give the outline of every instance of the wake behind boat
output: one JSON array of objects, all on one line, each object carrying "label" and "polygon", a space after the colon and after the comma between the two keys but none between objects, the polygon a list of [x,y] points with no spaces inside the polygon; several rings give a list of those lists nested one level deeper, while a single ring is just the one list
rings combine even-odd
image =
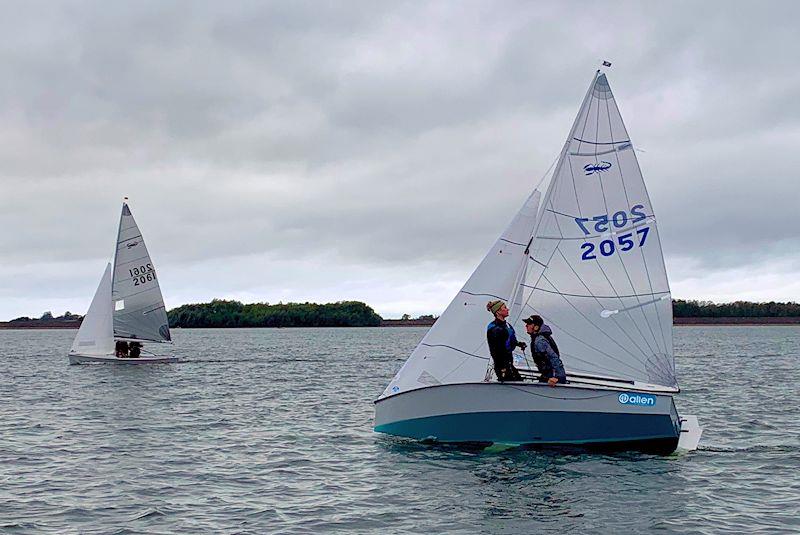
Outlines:
[{"label": "wake behind boat", "polygon": [[140,231],[131,213],[127,203],[123,203],[113,264],[108,264],[88,311],[76,336],[68,356],[70,364],[99,363],[140,364],[168,363],[177,362],[179,358],[169,355],[156,355],[143,348],[144,343],[171,343],[171,337],[163,298],[153,264]]},{"label": "wake behind boat", "polygon": [[[579,110],[543,198],[536,189],[459,292],[375,403],[375,432],[445,442],[485,442],[515,444],[569,444],[670,453],[677,448],[696,449],[701,431],[694,416],[680,417],[672,397],[679,392],[673,356],[671,298],[656,221],[635,154],[605,74],[597,71]],[[523,381],[500,382],[494,377],[486,336],[486,300],[501,300],[509,303],[508,323],[523,333],[521,318],[536,314],[548,320],[558,344],[569,382],[553,387],[535,381],[532,365],[522,366]],[[514,359],[525,364],[524,354]]]}]

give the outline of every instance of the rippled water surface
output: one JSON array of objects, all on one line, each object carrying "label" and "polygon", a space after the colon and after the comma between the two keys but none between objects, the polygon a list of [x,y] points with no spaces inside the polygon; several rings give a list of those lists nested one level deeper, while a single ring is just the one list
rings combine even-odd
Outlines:
[{"label": "rippled water surface", "polygon": [[0,331],[0,531],[12,533],[358,533],[437,532],[492,533],[572,532],[641,533],[800,532],[800,327],[678,327],[675,332],[678,373],[683,392],[676,400],[680,412],[698,415],[705,431],[699,452],[662,458],[632,452],[612,455],[532,450],[474,451],[412,443],[372,433],[373,402],[425,332],[425,328],[181,330],[174,332],[177,353],[186,363],[152,366],[69,366],[65,357],[75,331]]}]

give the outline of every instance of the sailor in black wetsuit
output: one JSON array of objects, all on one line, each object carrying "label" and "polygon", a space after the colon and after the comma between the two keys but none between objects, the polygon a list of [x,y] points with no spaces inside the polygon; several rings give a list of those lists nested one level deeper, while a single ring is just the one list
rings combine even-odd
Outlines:
[{"label": "sailor in black wetsuit", "polygon": [[129,346],[127,341],[121,341],[117,340],[115,344],[115,353],[116,357],[121,358],[127,358],[129,351]]},{"label": "sailor in black wetsuit", "polygon": [[495,318],[487,327],[487,342],[493,360],[495,373],[499,381],[522,381],[519,371],[513,366],[513,348],[518,347],[524,349],[528,346],[523,342],[517,341],[513,327],[506,322],[509,311],[505,304],[501,300],[491,301],[487,304],[487,310],[491,312]]}]

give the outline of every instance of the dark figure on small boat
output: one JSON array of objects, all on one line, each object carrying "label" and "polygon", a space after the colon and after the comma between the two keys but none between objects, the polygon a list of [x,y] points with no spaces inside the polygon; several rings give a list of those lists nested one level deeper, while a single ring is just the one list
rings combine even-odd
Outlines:
[{"label": "dark figure on small boat", "polygon": [[142,344],[138,342],[131,342],[130,345],[130,358],[139,358],[141,352]]},{"label": "dark figure on small boat", "polygon": [[129,350],[128,342],[124,341],[117,340],[115,346],[115,353],[116,357],[121,358],[127,358]]},{"label": "dark figure on small boat", "polygon": [[513,364],[513,349],[520,346],[523,350],[528,346],[523,342],[518,342],[513,327],[505,321],[510,312],[503,301],[490,301],[487,305],[487,310],[491,312],[495,318],[487,327],[487,337],[488,345],[493,362],[496,376],[499,381],[522,381],[522,377]]},{"label": "dark figure on small boat", "polygon": [[553,387],[560,383],[566,383],[566,375],[558,347],[552,336],[552,329],[544,323],[540,315],[533,315],[523,320],[526,330],[531,337],[531,352],[535,363],[540,373],[539,382],[546,382]]}]

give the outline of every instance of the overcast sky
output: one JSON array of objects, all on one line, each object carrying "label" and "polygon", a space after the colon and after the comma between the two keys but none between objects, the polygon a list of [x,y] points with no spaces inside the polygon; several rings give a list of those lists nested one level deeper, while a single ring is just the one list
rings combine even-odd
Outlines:
[{"label": "overcast sky", "polygon": [[126,194],[155,262],[168,308],[218,297],[252,302],[364,300],[386,317],[441,312],[556,157],[595,69],[604,58],[613,61],[608,77],[633,140],[658,219],[673,297],[717,300],[800,300],[800,240],[797,229],[800,164],[800,2],[298,2],[22,2],[0,3],[0,319],[68,310],[83,315],[113,250],[122,197]]}]

